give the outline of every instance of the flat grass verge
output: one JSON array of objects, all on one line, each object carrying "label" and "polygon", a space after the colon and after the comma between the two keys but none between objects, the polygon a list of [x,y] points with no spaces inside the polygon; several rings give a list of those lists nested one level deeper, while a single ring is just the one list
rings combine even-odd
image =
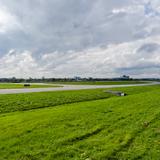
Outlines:
[{"label": "flat grass verge", "polygon": [[76,85],[116,85],[131,84],[137,84],[150,83],[146,81],[75,81],[65,82],[61,82],[57,81],[59,82],[53,82],[53,84],[61,84]]},{"label": "flat grass verge", "polygon": [[0,83],[0,89],[17,89],[32,88],[41,88],[56,87],[60,87],[57,85],[45,85],[41,84],[43,85],[34,84],[30,84],[30,86],[28,87],[24,87],[24,84],[18,83]]}]

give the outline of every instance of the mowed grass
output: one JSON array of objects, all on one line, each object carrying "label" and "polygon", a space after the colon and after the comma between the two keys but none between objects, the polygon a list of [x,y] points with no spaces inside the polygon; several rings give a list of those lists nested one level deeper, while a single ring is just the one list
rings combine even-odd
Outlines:
[{"label": "mowed grass", "polygon": [[[40,108],[50,107],[54,107],[54,106],[77,102],[90,101],[94,100],[110,98],[111,97],[115,97],[114,95],[104,92],[111,89],[85,89],[87,90],[82,90],[64,91],[46,92],[34,93],[14,94],[5,94],[0,95],[0,113],[5,113],[17,111],[22,111]],[[128,95],[141,93],[159,89],[159,85],[155,86],[147,86],[143,87],[143,86],[136,87],[116,88],[112,89],[113,90],[122,91],[128,94]]]},{"label": "mowed grass", "polygon": [[68,91],[64,91],[46,92],[34,93],[14,94],[8,94],[0,95],[0,113],[4,113],[17,111],[21,111],[35,109],[40,108],[51,107],[59,105],[77,102],[88,101],[92,101],[92,100],[108,98],[114,96],[110,94],[102,91],[105,89],[96,89],[92,90],[86,90]]},{"label": "mowed grass", "polygon": [[61,84],[76,85],[116,85],[131,84],[137,84],[150,83],[147,81],[72,81],[68,82],[53,82],[53,84]]},{"label": "mowed grass", "polygon": [[[88,160],[131,159],[150,159],[159,160],[160,154],[160,126],[159,128],[160,120],[160,86],[131,87],[118,89],[115,90],[122,90],[129,94],[125,97],[119,97],[107,95],[106,99],[99,97],[97,100],[85,99],[80,102],[70,101],[71,104],[65,104],[57,106],[48,105],[51,107],[44,106],[45,108],[23,111],[12,112],[8,110],[9,113],[0,113],[0,160],[61,160]],[[84,91],[66,91],[64,92],[56,92],[65,94],[69,96],[72,92],[74,96]],[[54,93],[51,92],[47,93],[34,93],[37,99],[42,94],[46,95]],[[97,90],[85,90],[91,93],[91,91],[98,93],[102,92],[104,95],[102,88]],[[19,94],[16,99],[21,95],[22,96],[31,97],[28,99],[35,99],[29,94]],[[12,95],[1,95],[4,96],[10,96],[10,101],[14,101]],[[84,92],[80,97],[86,96]],[[40,106],[41,101],[36,100]],[[88,97],[92,95],[88,93]],[[31,106],[33,104],[27,104]],[[33,109],[31,107],[27,109]]]},{"label": "mowed grass", "polygon": [[41,84],[43,85],[34,84],[30,84],[30,86],[26,87],[24,87],[24,84],[18,83],[0,83],[0,89],[15,89],[30,88],[40,88],[55,87],[60,87],[57,85],[45,85]]}]

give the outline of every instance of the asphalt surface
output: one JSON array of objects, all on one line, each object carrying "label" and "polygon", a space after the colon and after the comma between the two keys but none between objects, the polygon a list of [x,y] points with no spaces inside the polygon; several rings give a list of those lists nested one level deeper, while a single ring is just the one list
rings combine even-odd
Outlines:
[{"label": "asphalt surface", "polygon": [[154,82],[150,83],[140,84],[136,84],[120,85],[68,85],[56,84],[62,87],[58,87],[44,88],[33,88],[17,89],[0,89],[0,94],[11,94],[26,93],[39,92],[56,91],[73,90],[89,89],[104,88],[117,88],[121,87],[138,86],[144,86],[153,85],[160,84],[159,82]]}]

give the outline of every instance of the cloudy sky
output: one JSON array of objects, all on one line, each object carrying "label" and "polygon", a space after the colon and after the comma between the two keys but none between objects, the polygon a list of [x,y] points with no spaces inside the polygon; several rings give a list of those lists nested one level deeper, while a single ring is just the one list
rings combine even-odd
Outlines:
[{"label": "cloudy sky", "polygon": [[160,77],[160,0],[11,0],[0,0],[0,77],[43,77],[71,77],[75,76],[90,77],[116,77],[125,74],[135,77]]}]

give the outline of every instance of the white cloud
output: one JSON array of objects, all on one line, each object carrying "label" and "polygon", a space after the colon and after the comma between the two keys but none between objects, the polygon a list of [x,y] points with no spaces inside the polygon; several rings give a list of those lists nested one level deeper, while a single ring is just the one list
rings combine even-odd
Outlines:
[{"label": "white cloud", "polygon": [[21,27],[15,16],[14,16],[8,11],[7,10],[5,7],[1,6],[0,9],[0,33],[6,33],[8,31],[13,30],[17,29],[16,30],[21,28]]},{"label": "white cloud", "polygon": [[20,52],[18,52],[14,50],[10,50],[8,54],[4,55],[0,60],[0,67],[1,77],[11,77],[15,76],[19,77],[23,77],[34,76],[32,75],[36,74],[38,75],[37,71],[38,66],[32,55],[33,54],[28,51]]},{"label": "white cloud", "polygon": [[114,8],[112,11],[113,14],[122,14],[120,13],[132,14],[143,13],[144,9],[144,6],[139,4],[140,5],[133,5],[125,7],[119,8]]},{"label": "white cloud", "polygon": [[26,77],[30,76],[35,77],[40,77],[44,76],[49,77],[65,77],[78,75],[84,77],[94,76],[95,77],[114,77],[119,76],[123,74],[128,74],[134,77],[151,77],[153,76],[158,77],[160,73],[160,53],[160,36],[153,36],[155,37],[148,38],[141,40],[137,40],[133,42],[127,42],[119,44],[114,44],[106,46],[100,47],[96,47],[79,52],[70,51],[67,53],[58,52],[48,53],[44,54],[37,60],[31,52],[25,51],[21,53],[14,50],[12,50],[7,54],[1,58],[0,63],[0,67],[1,77],[9,76]]},{"label": "white cloud", "polygon": [[[77,75],[86,76],[109,77],[118,76],[122,74],[127,72],[128,74],[138,77],[138,76],[142,77],[143,76],[150,77],[151,75],[150,70],[148,70],[148,67],[153,67],[153,69],[157,71],[153,74],[157,77],[159,76],[160,58],[159,52],[160,50],[160,42],[160,38],[158,35],[157,37],[147,38],[143,40],[138,40],[133,42],[110,45],[105,48],[98,47],[87,50],[77,53],[69,53],[64,56],[58,56],[62,54],[58,53],[57,54],[53,53],[45,54],[43,57],[49,62],[49,66],[46,65],[46,70],[53,70],[52,74],[68,75],[72,76]],[[55,65],[52,65],[57,58],[59,62]],[[135,68],[141,72],[136,73],[134,69]],[[151,47],[146,49],[144,45]],[[130,73],[128,73],[128,69],[130,70]],[[148,54],[147,51],[151,51]],[[156,47],[155,49],[152,47]],[[145,69],[145,75],[144,71]],[[143,51],[142,49],[143,46]]]},{"label": "white cloud", "polygon": [[160,20],[160,4],[159,0],[100,0],[83,0],[79,1],[71,0],[49,0],[45,1],[35,0],[22,0],[18,2],[7,0],[4,1],[0,0],[0,58],[0,70],[2,74],[1,77],[9,76],[26,77],[33,76],[59,77],[79,75],[84,76],[109,77],[114,77],[123,74],[129,74],[135,76],[160,76],[159,69],[160,58],[159,53],[160,30],[159,26]]}]

